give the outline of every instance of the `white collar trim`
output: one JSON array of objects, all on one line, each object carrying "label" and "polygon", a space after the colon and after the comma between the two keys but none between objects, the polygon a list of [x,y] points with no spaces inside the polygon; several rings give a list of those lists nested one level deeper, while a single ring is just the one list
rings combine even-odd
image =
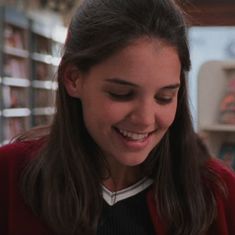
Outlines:
[{"label": "white collar trim", "polygon": [[153,180],[145,177],[133,185],[121,190],[114,192],[112,192],[104,186],[102,186],[102,189],[103,199],[111,206],[120,201],[126,199],[139,193],[144,190],[148,187],[153,183]]}]

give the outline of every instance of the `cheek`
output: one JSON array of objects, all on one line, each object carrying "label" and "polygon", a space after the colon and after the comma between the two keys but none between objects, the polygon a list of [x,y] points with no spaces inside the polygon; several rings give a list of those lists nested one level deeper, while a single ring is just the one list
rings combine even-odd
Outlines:
[{"label": "cheek", "polygon": [[158,119],[158,121],[162,127],[163,128],[168,128],[173,122],[175,118],[176,111],[177,105],[175,104],[173,104],[161,110],[161,112],[159,112]]},{"label": "cheek", "polygon": [[97,126],[100,128],[107,128],[107,126],[110,126],[118,122],[123,117],[125,112],[122,106],[120,105],[116,105],[111,102],[107,102],[107,100],[103,99],[104,100],[102,100],[90,99],[85,101],[87,102],[83,102],[83,114],[86,125],[91,126]]}]

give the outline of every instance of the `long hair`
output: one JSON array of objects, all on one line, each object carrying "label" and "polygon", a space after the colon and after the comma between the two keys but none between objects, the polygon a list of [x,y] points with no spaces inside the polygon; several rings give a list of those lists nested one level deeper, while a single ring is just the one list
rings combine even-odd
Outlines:
[{"label": "long hair", "polygon": [[66,74],[66,67],[73,66],[85,73],[93,66],[103,61],[121,49],[126,47],[138,38],[145,37],[160,39],[177,49],[181,64],[181,83],[178,96],[178,102],[175,120],[161,141],[149,155],[143,165],[146,176],[152,177],[154,181],[156,204],[161,217],[168,225],[168,234],[181,235],[198,235],[203,234],[212,222],[216,214],[216,209],[214,196],[210,189],[205,187],[201,181],[205,174],[208,179],[213,177],[203,165],[210,156],[193,130],[188,103],[187,88],[185,77],[190,68],[190,59],[186,34],[186,25],[183,13],[173,0],[85,0],[76,12],[70,24],[61,62],[58,69],[58,87],[56,103],[56,113],[48,134],[42,138],[42,146],[35,159],[27,166],[22,177],[22,192],[26,202],[32,209],[39,216],[58,234],[81,234],[88,235],[96,233],[102,208],[102,198],[101,183],[104,176],[102,174],[107,165],[98,146],[89,135],[84,125],[81,102],[67,94],[63,81]]}]

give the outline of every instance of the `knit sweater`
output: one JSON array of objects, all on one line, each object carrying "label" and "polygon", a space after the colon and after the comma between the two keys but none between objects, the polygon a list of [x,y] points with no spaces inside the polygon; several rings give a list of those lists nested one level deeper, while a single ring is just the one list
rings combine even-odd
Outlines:
[{"label": "knit sweater", "polygon": [[[0,235],[55,235],[41,219],[34,215],[24,202],[19,189],[19,178],[26,163],[36,154],[34,154],[40,144],[36,141],[27,141],[29,142],[16,143],[4,146],[0,148]],[[226,168],[216,161],[212,160],[208,164],[221,176],[228,188],[228,196],[225,198],[215,191],[218,214],[216,219],[209,229],[206,235],[235,235],[235,176],[233,172]],[[154,230],[154,234],[159,235],[166,235],[167,224],[159,218],[152,190],[146,189],[143,193],[137,196],[136,200],[146,200],[141,205],[144,211],[143,215],[148,221],[149,216]],[[151,224],[145,221],[142,225],[149,228],[151,231]],[[123,233],[114,233],[119,235],[123,235]],[[111,223],[116,223],[113,219]],[[135,218],[138,219],[139,215]],[[116,213],[122,213],[120,211]]]},{"label": "knit sweater", "polygon": [[97,235],[147,235],[155,235],[154,227],[151,220],[146,198],[150,186],[145,189],[140,187],[145,185],[145,182],[141,181],[139,187],[131,188],[122,192],[118,191],[117,194],[117,201],[111,203],[104,201],[103,209],[101,219],[97,231]]}]

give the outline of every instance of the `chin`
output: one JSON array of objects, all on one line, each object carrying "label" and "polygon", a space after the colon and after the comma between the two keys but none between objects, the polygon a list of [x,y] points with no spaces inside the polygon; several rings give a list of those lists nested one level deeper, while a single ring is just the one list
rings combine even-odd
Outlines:
[{"label": "chin", "polygon": [[120,164],[124,166],[128,166],[132,167],[140,165],[146,160],[146,157],[142,158],[144,157],[139,157],[139,158],[135,156],[129,156],[126,158],[121,158],[123,159],[118,158],[117,161],[119,161]]}]

